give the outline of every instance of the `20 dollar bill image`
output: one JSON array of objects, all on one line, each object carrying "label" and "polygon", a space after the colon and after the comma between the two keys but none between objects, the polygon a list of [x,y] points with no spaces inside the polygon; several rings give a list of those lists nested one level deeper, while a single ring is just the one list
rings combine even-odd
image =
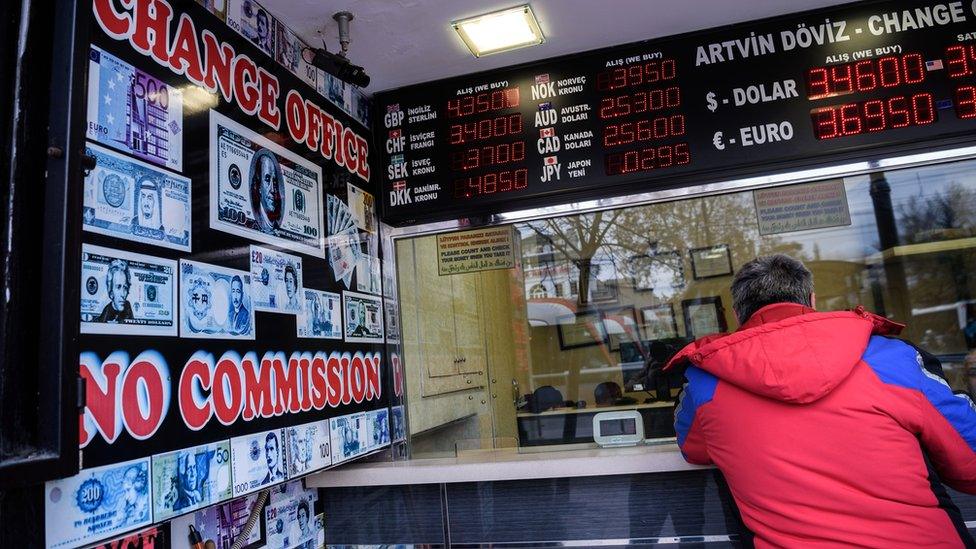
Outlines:
[{"label": "20 dollar bill image", "polygon": [[150,477],[150,460],[149,457],[81,471],[78,475],[65,479],[50,481],[45,484],[45,534],[46,546],[50,549],[76,547],[150,524],[152,520],[151,506],[152,492]]},{"label": "20 dollar bill image", "polygon": [[152,335],[177,336],[176,307],[176,261],[84,244],[82,250],[80,315],[81,322],[80,333],[101,334]]},{"label": "20 dollar bill image", "polygon": [[210,227],[214,229],[321,258],[325,258],[322,172],[320,167],[221,114],[210,110]]}]

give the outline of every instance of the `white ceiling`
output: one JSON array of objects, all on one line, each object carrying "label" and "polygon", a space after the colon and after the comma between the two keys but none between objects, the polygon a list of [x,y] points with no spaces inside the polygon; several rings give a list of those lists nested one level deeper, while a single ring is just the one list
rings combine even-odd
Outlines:
[{"label": "white ceiling", "polygon": [[[609,46],[844,3],[848,0],[488,0],[262,0],[262,4],[307,42],[320,47],[323,36],[330,51],[338,49],[337,27],[331,15],[339,11],[351,11],[355,18],[351,25],[350,60],[364,67],[373,80],[365,92],[372,93],[402,86]],[[543,45],[479,58],[473,57],[450,26],[452,20],[521,4],[529,1],[548,40]]]}]

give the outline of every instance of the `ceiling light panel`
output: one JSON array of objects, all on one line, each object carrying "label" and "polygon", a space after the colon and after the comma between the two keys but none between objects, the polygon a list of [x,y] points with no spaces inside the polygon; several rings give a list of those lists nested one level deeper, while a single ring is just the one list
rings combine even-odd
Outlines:
[{"label": "ceiling light panel", "polygon": [[527,4],[452,22],[453,27],[470,50],[477,57],[541,44],[546,40],[530,6]]}]

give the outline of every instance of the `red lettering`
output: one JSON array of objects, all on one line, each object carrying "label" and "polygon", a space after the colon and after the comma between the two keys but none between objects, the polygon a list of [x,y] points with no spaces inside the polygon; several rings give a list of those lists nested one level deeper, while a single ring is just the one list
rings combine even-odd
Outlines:
[{"label": "red lettering", "polygon": [[356,136],[356,140],[358,145],[358,150],[357,154],[358,160],[358,173],[361,178],[368,182],[370,179],[370,175],[368,157],[368,142],[363,138],[359,136]]},{"label": "red lettering", "polygon": [[135,28],[130,38],[131,43],[140,53],[151,54],[159,63],[167,64],[169,49],[169,26],[173,16],[173,11],[169,4],[163,0],[145,0],[136,3],[134,16]]},{"label": "red lettering", "polygon": [[211,373],[209,365],[201,359],[191,359],[184,367],[180,377],[178,393],[178,402],[183,420],[187,427],[195,431],[204,427],[209,420],[213,411],[210,396],[205,397],[203,403],[198,403],[195,395],[197,383],[203,391],[209,391],[211,386]]},{"label": "red lettering", "polygon": [[342,404],[349,404],[352,400],[350,375],[351,373],[349,353],[344,353],[340,359],[342,370],[342,376],[343,380],[342,387]]},{"label": "red lettering", "polygon": [[[96,19],[100,26],[108,35],[117,40],[122,40],[127,38],[131,32],[132,28],[132,23],[131,16],[127,13],[121,14],[115,11],[113,4],[113,0],[94,0],[93,5],[93,9]],[[123,0],[122,5],[130,10],[133,0]]]},{"label": "red lettering", "polygon": [[311,363],[311,404],[315,409],[320,410],[325,407],[327,399],[326,393],[328,389],[326,377],[326,361],[321,354],[316,354]]},{"label": "red lettering", "polygon": [[333,149],[335,162],[340,166],[345,166],[344,146],[342,146],[343,126],[338,120],[332,119],[333,127],[334,144]]},{"label": "red lettering", "polygon": [[[116,412],[118,380],[122,367],[117,363],[111,362],[101,365],[100,371],[105,380],[104,390],[99,384],[90,370],[90,366],[84,363],[80,365],[80,374],[86,384],[86,404],[83,414],[87,414],[96,428],[109,443],[114,442],[119,433],[120,422]],[[82,448],[88,443],[91,435],[85,429],[80,434]]]},{"label": "red lettering", "polygon": [[223,358],[217,363],[214,374],[212,397],[214,412],[218,420],[224,425],[230,425],[234,423],[240,414],[244,404],[241,374],[238,364],[230,358]]},{"label": "red lettering", "polygon": [[349,128],[345,128],[342,135],[343,152],[346,160],[346,168],[351,174],[355,174],[358,168],[357,161],[357,152],[358,148],[355,133]]},{"label": "red lettering", "polygon": [[[310,359],[307,356],[299,358],[298,363],[299,372],[300,372],[302,399],[301,398],[300,409],[302,411],[307,411],[312,409],[310,390],[311,386],[310,371],[310,367],[311,363]],[[295,412],[299,410],[291,410]]]},{"label": "red lettering", "polygon": [[233,47],[226,43],[219,43],[210,31],[205,30],[202,34],[206,61],[206,75],[203,81],[204,85],[211,91],[217,91],[218,87],[225,100],[229,102],[232,98],[233,89],[231,80],[232,76],[231,68],[235,53]]},{"label": "red lettering", "polygon": [[334,131],[334,119],[323,110],[321,118],[322,128],[322,140],[321,153],[324,158],[328,159],[332,159],[334,155],[336,138]]},{"label": "red lettering", "polygon": [[257,66],[251,59],[244,55],[240,55],[235,59],[234,66],[234,93],[237,98],[238,105],[247,114],[252,115],[257,112],[259,96],[256,83],[258,72]]},{"label": "red lettering", "polygon": [[395,353],[391,353],[391,366],[393,370],[394,382],[394,395],[399,398],[403,396],[403,377],[402,368],[399,355]]},{"label": "red lettering", "polygon": [[185,74],[191,80],[195,82],[202,82],[204,78],[198,45],[196,38],[196,30],[192,21],[188,15],[183,14],[180,19],[173,48],[169,55],[169,66],[178,74]]},{"label": "red lettering", "polygon": [[275,415],[280,415],[286,411],[295,412],[300,411],[300,402],[297,359],[293,358],[289,360],[286,367],[286,362],[276,357],[272,362],[272,366],[275,380],[275,406],[274,404]]},{"label": "red lettering", "polygon": [[306,145],[309,149],[314,151],[318,148],[319,140],[321,136],[322,112],[320,108],[312,102],[307,101],[305,106],[308,118],[308,130],[307,134]]},{"label": "red lettering", "polygon": [[351,388],[352,399],[357,403],[361,403],[366,393],[366,368],[363,362],[363,358],[357,353],[352,359],[350,376],[352,381]]},{"label": "red lettering", "polygon": [[[165,389],[163,385],[163,380],[157,367],[148,360],[139,360],[130,366],[124,378],[122,392],[122,415],[128,431],[134,438],[141,440],[147,439],[154,434],[161,424],[165,410]],[[145,405],[147,409],[143,415],[140,395],[144,396]]]},{"label": "red lettering", "polygon": [[338,356],[334,352],[328,359],[327,367],[328,365],[327,374],[328,378],[327,389],[328,396],[327,397],[328,405],[334,408],[338,407],[342,402],[343,385],[342,378],[342,367]]},{"label": "red lettering", "polygon": [[285,104],[286,110],[286,120],[289,133],[292,139],[297,143],[303,142],[308,131],[308,124],[305,113],[305,102],[299,93],[294,90],[290,90],[287,95]]},{"label": "red lettering", "polygon": [[281,114],[277,104],[280,93],[280,86],[277,78],[263,68],[259,68],[258,73],[260,85],[260,111],[258,114],[258,118],[276,130],[280,128],[280,122]]},{"label": "red lettering", "polygon": [[271,361],[266,357],[260,361],[260,366],[256,367],[254,361],[246,357],[242,362],[242,368],[244,372],[245,386],[245,405],[242,416],[246,422],[256,417],[272,417],[274,413],[271,380]]},{"label": "red lettering", "polygon": [[366,392],[366,400],[372,400],[381,396],[380,364],[381,360],[379,354],[375,354],[370,357],[365,358]]}]

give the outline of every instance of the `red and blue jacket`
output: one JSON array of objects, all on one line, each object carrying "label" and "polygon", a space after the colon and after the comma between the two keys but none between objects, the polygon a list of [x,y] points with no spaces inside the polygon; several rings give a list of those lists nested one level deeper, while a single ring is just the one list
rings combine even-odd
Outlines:
[{"label": "red and blue jacket", "polygon": [[930,480],[927,458],[946,486],[976,495],[976,406],[967,395],[955,395],[943,379],[924,368],[922,353],[908,343],[891,337],[903,327],[865,311],[819,313],[801,305],[782,303],[761,308],[735,333],[705,337],[680,351],[665,369],[687,364],[687,385],[676,411],[675,424],[679,446],[687,461],[697,464],[715,464],[725,476],[746,526],[753,532],[756,547],[961,547],[972,542],[970,536],[939,501],[937,485]]}]

